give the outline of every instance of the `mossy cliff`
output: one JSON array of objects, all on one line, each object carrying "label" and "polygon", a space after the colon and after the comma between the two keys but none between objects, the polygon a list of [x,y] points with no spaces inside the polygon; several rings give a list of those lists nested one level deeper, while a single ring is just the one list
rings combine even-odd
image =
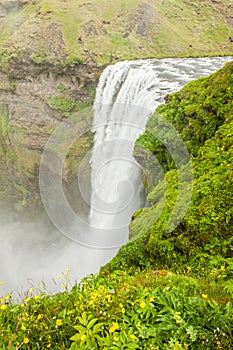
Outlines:
[{"label": "mossy cliff", "polygon": [[[148,170],[150,174],[153,169],[153,163],[151,163],[151,155],[155,155],[159,162],[165,174],[164,179],[157,170],[155,181],[148,184],[147,188],[148,192],[147,199],[150,206],[135,213],[130,229],[131,241],[125,246],[121,248],[117,256],[110,263],[108,267],[112,269],[123,267],[145,267],[156,268],[167,267],[175,269],[190,265],[198,267],[204,263],[210,269],[224,265],[232,267],[233,257],[232,243],[233,207],[232,181],[233,149],[233,64],[232,62],[209,77],[200,79],[187,84],[181,91],[166,97],[167,104],[161,105],[151,117],[148,122],[145,133],[138,138],[135,150],[135,157],[141,162],[145,172]],[[167,150],[154,136],[159,124],[165,120],[171,121],[182,137],[190,154],[192,162],[194,179],[193,184],[192,201],[188,208],[185,216],[175,229],[170,231],[166,229],[178,195],[177,167]],[[185,201],[185,193],[191,191],[190,184],[185,175],[179,181],[179,190],[183,191],[184,200],[177,212],[181,209]],[[181,164],[180,168],[185,172],[187,164]],[[178,147],[174,142],[173,146]]]},{"label": "mossy cliff", "polygon": [[[0,72],[0,133],[1,171],[1,190],[4,203],[11,202],[17,209],[34,204],[39,201],[39,192],[38,171],[42,152],[47,141],[52,132],[59,126],[62,121],[66,121],[70,115],[79,114],[81,110],[92,105],[100,72],[99,68],[91,68],[85,65],[78,65],[71,67],[57,67],[53,65],[45,64],[37,65],[29,61],[20,62],[16,60],[9,70]],[[69,152],[67,160],[66,179],[72,177],[85,154],[91,148],[93,135],[85,133]],[[79,117],[80,129],[90,130],[91,116],[89,112],[84,117]],[[75,158],[75,162],[70,161]]]}]

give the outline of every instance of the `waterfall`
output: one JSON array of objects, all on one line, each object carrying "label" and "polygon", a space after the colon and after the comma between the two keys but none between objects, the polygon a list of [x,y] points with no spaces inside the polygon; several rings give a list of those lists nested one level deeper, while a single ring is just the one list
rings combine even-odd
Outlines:
[{"label": "waterfall", "polygon": [[[178,90],[189,81],[209,74],[215,71],[233,58],[210,58],[164,59],[119,62],[109,66],[103,71],[97,88],[94,106],[94,118],[93,125],[89,125],[85,112],[72,116],[61,123],[48,140],[43,153],[40,169],[40,191],[43,203],[51,223],[44,222],[39,219],[32,222],[21,222],[10,214],[8,218],[0,212],[2,255],[1,254],[2,266],[1,275],[7,291],[20,285],[26,287],[28,284],[27,279],[33,279],[34,283],[45,281],[53,291],[53,278],[70,267],[73,275],[79,280],[86,275],[96,272],[116,254],[119,247],[128,240],[128,225],[135,210],[145,205],[145,195],[141,177],[143,171],[132,156],[135,141],[139,134],[143,133],[148,117],[155,108],[164,101],[164,96]],[[93,149],[90,155],[88,152],[82,164],[84,171],[79,171],[78,187],[85,203],[84,210],[79,202],[80,212],[73,210],[63,188],[63,166],[69,149],[75,141],[91,128],[95,132]],[[91,168],[91,186],[89,182],[89,160]],[[88,204],[91,209],[87,219]],[[91,197],[89,200],[89,186],[91,190]],[[59,280],[55,290],[59,289]],[[88,116],[93,112],[89,110]]]},{"label": "waterfall", "polygon": [[94,117],[93,130],[95,133],[94,145],[91,162],[92,170],[92,187],[91,200],[90,223],[94,229],[94,233],[103,246],[119,246],[126,242],[128,238],[128,232],[127,227],[130,221],[132,214],[144,204],[144,190],[141,181],[141,169],[132,156],[134,144],[137,137],[142,131],[148,116],[154,109],[154,102],[155,92],[153,88],[156,76],[155,72],[151,71],[148,67],[140,62],[120,62],[115,65],[106,68],[100,79],[96,95],[94,107]]},{"label": "waterfall", "polygon": [[145,197],[141,177],[142,172],[139,165],[132,156],[135,140],[144,130],[148,117],[157,106],[163,102],[165,95],[176,91],[189,81],[199,77],[208,75],[222,66],[227,58],[202,58],[196,59],[190,58],[188,59],[172,59],[128,61],[121,62],[108,66],[102,74],[97,88],[94,109],[93,131],[95,132],[94,143],[91,160],[91,197],[89,222],[91,227],[91,240],[102,247],[119,247],[128,240],[128,225],[134,212],[145,204]]}]

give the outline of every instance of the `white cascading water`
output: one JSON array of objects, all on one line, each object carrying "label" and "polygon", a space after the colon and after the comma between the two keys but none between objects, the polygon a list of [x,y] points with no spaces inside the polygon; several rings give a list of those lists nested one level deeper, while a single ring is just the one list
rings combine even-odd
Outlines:
[{"label": "white cascading water", "polygon": [[97,88],[94,106],[94,116],[93,129],[95,133],[94,144],[91,161],[92,177],[90,224],[92,228],[92,241],[99,242],[99,246],[108,247],[120,246],[128,240],[128,225],[134,212],[145,204],[145,200],[141,178],[141,169],[132,156],[135,140],[144,130],[148,117],[163,100],[166,95],[178,90],[186,83],[193,79],[208,75],[222,66],[229,58],[217,58],[144,60],[120,62],[114,65],[108,66],[102,74]]}]

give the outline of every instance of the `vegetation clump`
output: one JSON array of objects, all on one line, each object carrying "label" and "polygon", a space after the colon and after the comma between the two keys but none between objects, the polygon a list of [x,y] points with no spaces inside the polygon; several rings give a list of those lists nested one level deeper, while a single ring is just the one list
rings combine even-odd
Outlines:
[{"label": "vegetation clump", "polygon": [[84,278],[81,283],[68,290],[71,276],[68,268],[61,281],[65,292],[54,295],[47,294],[43,283],[37,288],[30,288],[18,304],[12,303],[12,295],[7,295],[0,300],[0,349],[67,349],[71,350],[80,349],[86,350],[95,349],[212,349],[232,349],[233,341],[231,328],[233,317],[232,300],[225,281],[227,272],[223,269],[213,270],[210,276],[204,268],[194,277],[190,266],[182,274],[175,274],[166,270],[153,270],[140,272],[136,269],[130,272],[117,270],[112,273],[106,271]]}]

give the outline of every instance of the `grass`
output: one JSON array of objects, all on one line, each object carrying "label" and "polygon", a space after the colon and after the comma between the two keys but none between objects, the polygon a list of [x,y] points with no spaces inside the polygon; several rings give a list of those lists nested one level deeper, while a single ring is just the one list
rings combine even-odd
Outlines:
[{"label": "grass", "polygon": [[1,130],[0,134],[2,134],[3,138],[6,134],[8,129],[9,121],[9,115],[8,106],[5,104],[0,104],[0,126]]},{"label": "grass", "polygon": [[[38,0],[34,5],[30,4],[13,14],[8,14],[1,26],[0,47],[6,46],[9,52],[20,52],[27,49],[27,54],[38,64],[44,62],[53,62],[73,64],[86,62],[90,60],[98,64],[104,64],[121,59],[133,59],[138,58],[217,55],[230,55],[232,51],[232,44],[228,41],[228,37],[233,36],[233,30],[228,21],[230,0],[224,0],[221,4],[215,4],[209,0],[202,2],[179,1],[171,0],[166,1],[158,0],[151,4],[146,4],[139,0],[135,1],[118,0],[110,3],[105,0],[87,2],[83,0],[71,0],[64,2],[56,0]],[[144,33],[138,33],[140,25],[145,25]]]}]

